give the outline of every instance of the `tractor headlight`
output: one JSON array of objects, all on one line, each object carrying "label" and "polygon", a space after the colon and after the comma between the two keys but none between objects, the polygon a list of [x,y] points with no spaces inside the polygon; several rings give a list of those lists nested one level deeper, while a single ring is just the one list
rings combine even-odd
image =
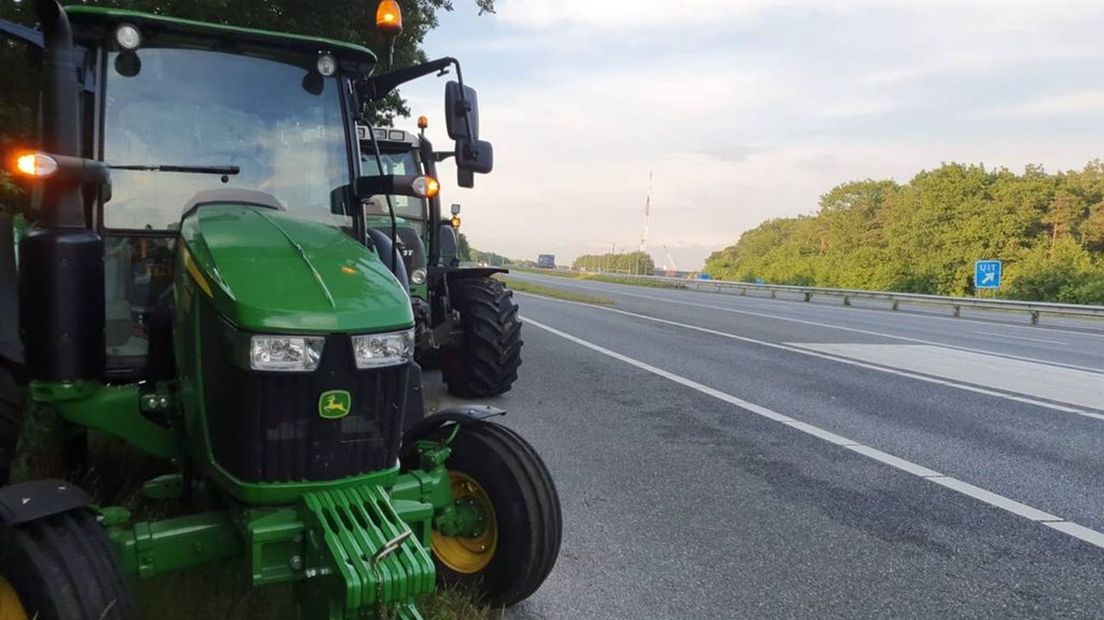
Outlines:
[{"label": "tractor headlight", "polygon": [[250,367],[254,370],[292,372],[307,372],[316,370],[319,365],[325,341],[323,337],[283,336],[253,335],[250,341]]},{"label": "tractor headlight", "polygon": [[132,52],[138,48],[142,41],[141,33],[134,25],[125,23],[118,26],[115,30],[114,35],[116,42],[120,48],[126,51]]},{"label": "tractor headlight", "polygon": [[337,59],[331,54],[323,52],[318,56],[316,66],[319,73],[320,74],[327,77],[332,76],[337,72]]},{"label": "tractor headlight", "polygon": [[426,277],[427,275],[424,269],[419,268],[413,270],[410,275],[410,279],[413,284],[418,285],[424,284],[426,281]]},{"label": "tractor headlight", "polygon": [[396,332],[353,336],[352,341],[357,369],[365,369],[396,365],[409,362],[413,359],[414,343],[414,331],[412,329]]}]

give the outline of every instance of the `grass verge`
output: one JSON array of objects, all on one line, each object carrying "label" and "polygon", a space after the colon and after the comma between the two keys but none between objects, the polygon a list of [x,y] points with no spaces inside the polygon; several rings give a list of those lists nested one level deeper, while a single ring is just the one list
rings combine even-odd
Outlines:
[{"label": "grass verge", "polygon": [[664,281],[657,281],[620,276],[615,274],[589,273],[561,270],[520,268],[516,267],[508,267],[512,271],[516,271],[570,279],[587,280],[653,288],[681,289],[682,287],[675,283]]},{"label": "grass verge", "polygon": [[527,281],[502,277],[503,280],[511,290],[547,297],[582,303],[601,305],[613,305],[613,301],[607,298],[569,291]]}]

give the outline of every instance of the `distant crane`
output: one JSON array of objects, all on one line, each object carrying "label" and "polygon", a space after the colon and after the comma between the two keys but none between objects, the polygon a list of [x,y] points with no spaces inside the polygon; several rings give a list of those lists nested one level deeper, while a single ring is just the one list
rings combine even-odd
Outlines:
[{"label": "distant crane", "polygon": [[636,264],[635,273],[640,273],[641,271],[639,263],[640,257],[644,255],[646,251],[650,225],[650,196],[652,189],[653,172],[649,172],[648,190],[646,196],[644,212],[644,220],[639,249],[639,254],[636,260]]},{"label": "distant crane", "polygon": [[665,244],[662,246],[666,256],[668,264],[667,266],[669,271],[677,272],[678,270],[677,265],[668,248]]}]

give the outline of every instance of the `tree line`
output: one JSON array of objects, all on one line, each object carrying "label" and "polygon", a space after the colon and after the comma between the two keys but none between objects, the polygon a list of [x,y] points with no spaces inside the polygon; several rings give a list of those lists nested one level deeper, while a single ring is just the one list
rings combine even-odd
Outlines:
[{"label": "tree line", "polygon": [[647,252],[637,252],[619,253],[593,254],[583,255],[576,258],[572,265],[573,269],[585,271],[648,275],[653,275],[655,270],[654,260]]},{"label": "tree line", "polygon": [[948,164],[919,174],[903,185],[890,180],[857,181],[841,184],[822,196],[815,214],[771,219],[742,234],[737,243],[709,256],[705,271],[715,278],[785,284],[954,295],[974,295],[973,269],[976,260],[997,259],[1004,261],[1002,288],[995,294],[1013,299],[1104,304],[1104,162],[1094,160],[1078,171],[1048,173],[1040,166],[1028,166],[1021,175],[1004,168],[988,169],[981,165]]}]

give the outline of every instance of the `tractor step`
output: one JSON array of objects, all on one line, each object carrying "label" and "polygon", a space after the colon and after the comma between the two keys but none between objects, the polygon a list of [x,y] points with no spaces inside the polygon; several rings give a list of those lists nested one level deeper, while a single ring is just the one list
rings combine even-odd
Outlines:
[{"label": "tractor step", "polygon": [[[319,577],[327,577],[331,587],[324,587],[329,617],[360,618],[382,617],[391,618],[420,618],[414,604],[419,597],[433,592],[435,588],[435,567],[432,559],[408,525],[401,519],[392,505],[387,491],[375,484],[306,493],[302,498],[307,512],[309,549],[307,566],[320,567]],[[345,610],[342,616],[334,616],[335,607]]]}]

